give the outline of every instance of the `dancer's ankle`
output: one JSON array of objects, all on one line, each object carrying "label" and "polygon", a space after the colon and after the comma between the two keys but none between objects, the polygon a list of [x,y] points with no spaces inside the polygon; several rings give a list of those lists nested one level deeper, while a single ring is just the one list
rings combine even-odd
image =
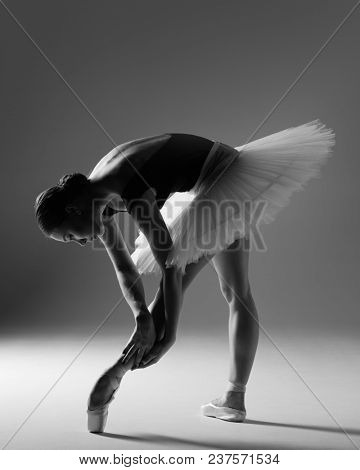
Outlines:
[{"label": "dancer's ankle", "polygon": [[107,372],[108,374],[113,375],[119,378],[122,378],[128,370],[124,365],[120,363],[115,363]]},{"label": "dancer's ankle", "polygon": [[246,391],[246,385],[239,382],[232,382],[228,381],[228,385],[226,389],[226,392],[230,392],[245,393]]}]

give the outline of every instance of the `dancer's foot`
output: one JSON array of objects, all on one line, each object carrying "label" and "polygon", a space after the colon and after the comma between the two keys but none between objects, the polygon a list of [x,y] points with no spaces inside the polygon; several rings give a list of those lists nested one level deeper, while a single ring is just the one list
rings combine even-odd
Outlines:
[{"label": "dancer's foot", "polygon": [[221,397],[213,399],[212,401],[207,404],[201,406],[201,411],[204,416],[212,417],[227,421],[241,422],[245,420],[246,414],[245,403],[244,405],[245,392],[240,392],[226,391]]},{"label": "dancer's foot", "polygon": [[129,368],[122,367],[117,364],[106,371],[99,379],[94,386],[88,401],[88,431],[96,433],[103,432],[106,424],[108,413],[108,407],[120,385],[121,381],[128,369]]},{"label": "dancer's foot", "polygon": [[91,392],[88,402],[88,409],[91,410],[101,407],[108,403],[113,397],[115,393],[118,389],[123,378],[128,369],[117,362],[116,364],[104,372],[104,373],[98,380],[94,386]]}]

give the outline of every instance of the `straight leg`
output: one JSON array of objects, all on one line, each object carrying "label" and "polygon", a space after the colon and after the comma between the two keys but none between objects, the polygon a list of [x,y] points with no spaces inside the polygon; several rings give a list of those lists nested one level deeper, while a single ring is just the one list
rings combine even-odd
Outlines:
[{"label": "straight leg", "polygon": [[[218,275],[221,290],[228,304],[229,310],[229,350],[230,354],[229,381],[228,385],[223,396],[212,401],[213,406],[233,408],[241,411],[244,419],[246,411],[244,400],[246,387],[252,368],[258,344],[259,332],[258,313],[251,292],[248,275],[249,251],[244,249],[244,239],[238,239],[230,246],[214,257],[212,261]],[[240,415],[233,419],[227,415],[227,420],[241,421]]]}]

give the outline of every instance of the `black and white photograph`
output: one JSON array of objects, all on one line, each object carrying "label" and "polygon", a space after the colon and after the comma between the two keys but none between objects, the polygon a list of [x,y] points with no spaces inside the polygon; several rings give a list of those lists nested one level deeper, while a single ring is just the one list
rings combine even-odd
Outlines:
[{"label": "black and white photograph", "polygon": [[[0,349],[1,370],[0,431],[2,468],[11,470],[24,451],[51,451],[49,459],[61,459],[62,451],[74,451],[69,469],[88,463],[86,455],[113,456],[107,463],[125,465],[125,456],[172,455],[176,462],[151,461],[151,465],[237,466],[244,464],[294,467],[305,451],[318,451],[331,462],[330,451],[342,451],[355,464],[360,446],[359,367],[360,352],[359,275],[359,203],[360,1],[348,0],[182,0],[0,0],[1,76],[1,154],[3,175]],[[336,453],[333,462],[346,462]]]}]

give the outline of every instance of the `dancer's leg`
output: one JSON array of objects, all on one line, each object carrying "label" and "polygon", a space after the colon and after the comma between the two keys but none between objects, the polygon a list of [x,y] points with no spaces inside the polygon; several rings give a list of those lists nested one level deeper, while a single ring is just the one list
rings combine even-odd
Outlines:
[{"label": "dancer's leg", "polygon": [[[135,355],[125,364],[121,363],[121,358],[100,377],[94,386],[90,395],[88,404],[88,408],[92,410],[102,406],[109,401],[114,392],[120,385],[120,383],[126,373],[132,368],[135,359]],[[157,339],[160,340],[164,333],[164,302],[162,288],[162,283],[160,283],[160,287],[154,299],[148,308],[153,317],[157,334]],[[204,266],[210,261],[211,257],[203,257],[196,263],[192,263],[187,266],[183,279],[182,287],[184,292]]]},{"label": "dancer's leg", "polygon": [[[165,330],[164,326],[165,322],[164,299],[162,287],[162,283],[160,283],[160,286],[153,301],[148,307],[153,317],[158,340],[162,339]],[[183,295],[187,289],[200,271],[208,264],[212,257],[213,256],[202,256],[197,263],[191,263],[186,266],[185,274],[184,274],[182,279],[182,283]]]},{"label": "dancer's leg", "polygon": [[115,393],[119,387],[122,379],[127,371],[131,368],[135,359],[133,356],[125,365],[120,362],[121,358],[100,377],[94,386],[88,400],[88,430],[93,433],[98,433],[104,431],[108,415],[108,406],[113,399]]},{"label": "dancer's leg", "polygon": [[122,355],[117,362],[103,373],[101,377],[97,381],[94,386],[90,394],[88,402],[88,409],[92,410],[103,406],[109,401],[113,394],[118,388],[124,376],[131,368],[136,357],[131,357],[126,364],[121,363]]},{"label": "dancer's leg", "polygon": [[245,406],[244,402],[245,388],[249,378],[255,356],[258,343],[259,331],[257,310],[252,296],[248,278],[249,251],[243,248],[244,239],[238,239],[230,246],[212,259],[213,264],[218,274],[221,290],[229,306],[229,333],[230,365],[229,384],[223,396],[212,402],[217,405],[241,410],[245,412]]}]

